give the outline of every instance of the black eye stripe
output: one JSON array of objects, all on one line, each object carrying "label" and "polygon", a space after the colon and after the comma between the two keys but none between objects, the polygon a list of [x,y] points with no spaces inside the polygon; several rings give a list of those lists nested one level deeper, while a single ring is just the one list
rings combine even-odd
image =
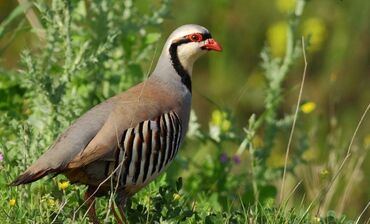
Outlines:
[{"label": "black eye stripe", "polygon": [[203,40],[204,40],[212,38],[211,34],[209,33],[203,33],[201,34],[203,38]]},{"label": "black eye stripe", "polygon": [[[200,33],[202,37],[202,39],[203,41],[209,39],[213,38],[212,37],[210,33]],[[187,36],[184,36],[185,40]]]}]

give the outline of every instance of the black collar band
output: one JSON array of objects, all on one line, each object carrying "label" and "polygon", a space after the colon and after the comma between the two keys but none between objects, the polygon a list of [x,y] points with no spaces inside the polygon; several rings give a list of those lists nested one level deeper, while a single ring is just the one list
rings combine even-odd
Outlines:
[{"label": "black collar band", "polygon": [[192,92],[192,86],[191,79],[189,73],[185,69],[181,63],[178,57],[178,53],[177,50],[180,45],[191,42],[191,41],[185,38],[183,39],[181,39],[171,44],[169,51],[172,64],[174,68],[178,74],[181,78],[182,83],[186,86],[190,93]]}]

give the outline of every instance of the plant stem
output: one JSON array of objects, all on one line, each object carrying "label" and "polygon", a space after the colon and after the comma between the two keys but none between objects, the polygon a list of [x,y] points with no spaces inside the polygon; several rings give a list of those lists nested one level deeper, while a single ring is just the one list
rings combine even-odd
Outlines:
[{"label": "plant stem", "polygon": [[290,149],[291,144],[295,128],[299,110],[300,106],[301,99],[303,91],[308,63],[307,62],[305,50],[305,44],[304,37],[302,37],[302,46],[304,61],[305,64],[304,67],[301,84],[297,101],[296,109],[295,112],[292,126],[291,131],[289,137],[288,143],[285,156],[284,165],[283,175],[281,188],[280,195],[280,204],[283,200],[285,183],[287,167]]},{"label": "plant stem", "polygon": [[30,24],[35,30],[35,32],[41,41],[45,41],[46,39],[46,33],[44,29],[37,16],[31,7],[28,6],[33,5],[27,0],[18,0],[19,4],[20,5],[25,7],[25,13],[26,17]]}]

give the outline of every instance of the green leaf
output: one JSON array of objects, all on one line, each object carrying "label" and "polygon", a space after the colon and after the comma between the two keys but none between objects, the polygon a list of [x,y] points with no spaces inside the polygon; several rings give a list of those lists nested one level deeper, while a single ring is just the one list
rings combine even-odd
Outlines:
[{"label": "green leaf", "polygon": [[160,33],[148,33],[146,36],[144,43],[147,45],[148,45],[152,44],[156,42],[160,39],[161,35]]}]

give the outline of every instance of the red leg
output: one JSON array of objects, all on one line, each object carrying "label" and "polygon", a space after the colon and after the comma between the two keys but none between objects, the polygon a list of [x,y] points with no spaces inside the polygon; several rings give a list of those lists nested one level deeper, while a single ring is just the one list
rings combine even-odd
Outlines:
[{"label": "red leg", "polygon": [[93,196],[94,191],[89,187],[87,191],[86,191],[84,196],[85,202],[88,208],[87,208],[88,210],[87,211],[89,219],[93,224],[99,224],[99,222],[97,218],[95,207],[95,196]]},{"label": "red leg", "polygon": [[111,208],[111,210],[118,224],[124,224],[124,222],[120,216],[116,211],[114,204],[115,203],[112,203]]}]

